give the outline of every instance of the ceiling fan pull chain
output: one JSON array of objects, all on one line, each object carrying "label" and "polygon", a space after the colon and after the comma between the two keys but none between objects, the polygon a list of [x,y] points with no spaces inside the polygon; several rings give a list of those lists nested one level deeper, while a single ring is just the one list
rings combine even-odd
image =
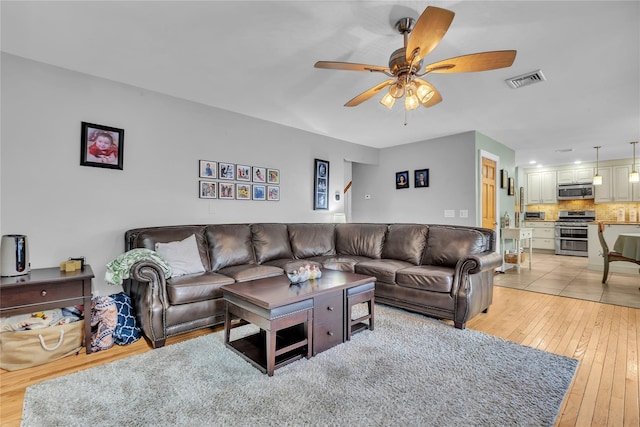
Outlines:
[{"label": "ceiling fan pull chain", "polygon": [[404,117],[405,115],[404,122],[404,126],[407,126],[407,111],[409,110],[405,109],[404,110]]}]

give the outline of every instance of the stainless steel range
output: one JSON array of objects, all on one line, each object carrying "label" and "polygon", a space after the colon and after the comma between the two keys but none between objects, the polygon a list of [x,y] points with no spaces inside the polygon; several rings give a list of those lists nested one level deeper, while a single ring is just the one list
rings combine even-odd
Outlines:
[{"label": "stainless steel range", "polygon": [[588,223],[595,220],[595,210],[560,210],[558,219],[555,223],[555,255],[588,256]]}]

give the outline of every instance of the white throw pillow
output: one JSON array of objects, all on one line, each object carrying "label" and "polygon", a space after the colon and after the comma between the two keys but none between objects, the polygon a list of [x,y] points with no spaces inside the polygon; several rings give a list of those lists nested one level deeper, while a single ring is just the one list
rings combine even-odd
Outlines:
[{"label": "white throw pillow", "polygon": [[193,234],[184,240],[166,243],[156,243],[155,250],[162,258],[166,260],[172,269],[172,277],[180,276],[190,274],[201,273],[205,271],[200,256],[198,249],[195,235]]}]

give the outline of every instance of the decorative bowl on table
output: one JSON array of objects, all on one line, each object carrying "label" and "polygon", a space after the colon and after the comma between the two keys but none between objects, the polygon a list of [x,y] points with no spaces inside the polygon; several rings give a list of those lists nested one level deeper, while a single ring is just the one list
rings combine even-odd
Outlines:
[{"label": "decorative bowl on table", "polygon": [[312,279],[319,278],[322,274],[320,269],[317,264],[311,264],[307,263],[296,268],[287,269],[286,273],[292,285],[303,282]]}]

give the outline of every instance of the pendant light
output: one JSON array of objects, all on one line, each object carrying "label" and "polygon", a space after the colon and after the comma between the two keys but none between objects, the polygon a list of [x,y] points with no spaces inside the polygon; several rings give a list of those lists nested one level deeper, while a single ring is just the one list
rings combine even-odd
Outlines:
[{"label": "pendant light", "polygon": [[638,142],[639,141],[637,141],[629,143],[633,145],[633,156],[632,167],[632,171],[629,175],[629,182],[634,183],[636,183],[640,182],[640,175],[635,169],[636,156],[635,153],[635,147]]},{"label": "pendant light", "polygon": [[593,178],[593,186],[602,185],[602,177],[599,173],[599,158],[598,154],[601,147],[602,146],[595,146],[594,148],[596,149],[597,157],[596,169],[596,173]]}]

